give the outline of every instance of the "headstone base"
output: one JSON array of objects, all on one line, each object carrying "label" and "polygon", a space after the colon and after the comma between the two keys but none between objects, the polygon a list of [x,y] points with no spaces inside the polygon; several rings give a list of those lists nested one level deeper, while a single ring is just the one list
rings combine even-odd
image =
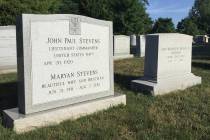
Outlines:
[{"label": "headstone base", "polygon": [[30,114],[32,115],[27,115],[21,114],[19,113],[18,108],[16,108],[5,110],[3,112],[4,124],[6,127],[13,128],[13,130],[17,133],[21,133],[33,130],[37,128],[43,127],[46,126],[58,124],[63,121],[65,120],[72,119],[76,119],[83,116],[102,110],[108,109],[109,107],[116,106],[120,104],[126,105],[126,96],[124,95],[116,94],[113,96],[111,96],[94,100],[87,101],[85,102],[72,105],[65,107],[58,108],[51,110]]},{"label": "headstone base", "polygon": [[128,55],[118,55],[114,56],[114,60],[119,60],[133,58],[135,56],[131,54],[126,54]]},{"label": "headstone base", "polygon": [[192,74],[191,74],[187,76],[177,77],[171,77],[173,78],[163,79],[159,80],[159,82],[149,81],[151,80],[144,80],[147,78],[143,78],[138,80],[133,80],[131,84],[131,88],[135,91],[146,91],[150,93],[155,96],[156,95],[161,95],[174,91],[179,90],[183,90],[189,87],[196,85],[201,84],[201,77],[196,76]]}]

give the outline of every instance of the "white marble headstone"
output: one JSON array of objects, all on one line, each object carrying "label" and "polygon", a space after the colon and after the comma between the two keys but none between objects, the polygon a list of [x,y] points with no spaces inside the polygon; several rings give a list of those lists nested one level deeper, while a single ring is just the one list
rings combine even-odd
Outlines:
[{"label": "white marble headstone", "polygon": [[8,72],[12,71],[16,71],[17,69],[17,64],[16,47],[16,27],[14,26],[0,26],[0,73],[2,72],[4,73],[8,71]]},{"label": "white marble headstone", "polygon": [[5,126],[12,128],[17,133],[27,132],[38,128],[59,123],[69,119],[74,119],[113,107],[121,104],[126,105],[126,96],[114,92],[113,51],[113,29],[111,21],[106,21],[78,15],[66,14],[43,15],[37,14],[24,14],[17,19],[17,34],[18,84],[18,108],[7,109],[3,111],[3,121]]},{"label": "white marble headstone", "polygon": [[184,89],[191,86],[201,83],[201,78],[191,73],[191,69],[192,47],[192,36],[182,34],[174,33],[162,34],[152,34],[146,36],[146,50],[144,72],[144,77],[138,80],[132,81],[132,88],[138,90],[146,90],[151,92],[155,95],[167,93],[175,90]]},{"label": "white marble headstone", "polygon": [[[58,107],[104,97],[109,96],[114,94],[113,85],[113,72],[112,27],[112,23],[108,21],[104,21],[77,15],[32,15],[24,14],[19,22],[23,22],[18,27],[18,29],[22,27],[19,32],[21,36],[23,30],[23,37],[19,37],[18,40],[20,50],[18,53],[18,68],[18,78],[24,85],[20,85],[20,111],[27,114]],[[23,39],[23,44],[20,43]]]},{"label": "white marble headstone", "polygon": [[131,58],[134,56],[130,54],[130,38],[129,36],[121,35],[115,35],[114,38],[114,59],[116,60],[118,59]]},{"label": "white marble headstone", "polygon": [[131,46],[136,46],[137,45],[137,41],[136,38],[137,40],[135,33],[134,35],[130,35],[130,42]]}]

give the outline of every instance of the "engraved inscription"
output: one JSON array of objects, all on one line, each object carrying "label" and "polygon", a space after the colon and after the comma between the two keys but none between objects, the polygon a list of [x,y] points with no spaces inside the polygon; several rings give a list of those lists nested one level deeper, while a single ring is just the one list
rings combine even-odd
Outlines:
[{"label": "engraved inscription", "polygon": [[[32,99],[33,105],[45,103],[58,100],[66,99],[88,95],[108,91],[110,90],[109,51],[109,28],[106,26],[98,26],[90,24],[82,23],[79,18],[71,18],[70,23],[70,30],[71,36],[68,30],[69,20],[64,21],[46,22],[36,22],[32,23],[32,40],[34,40],[32,43],[32,65],[33,71],[32,75],[33,79],[33,95]],[[83,30],[83,34],[80,33],[81,23],[84,28]],[[55,29],[51,28],[56,25]],[[46,33],[42,33],[44,29]],[[74,34],[82,34],[79,36]],[[77,30],[71,30],[72,28]],[[103,34],[100,32],[103,31]]]},{"label": "engraved inscription", "polygon": [[189,50],[191,48],[187,47],[169,47],[167,48],[161,48],[161,52],[162,51],[166,54],[167,54],[166,56],[169,63],[178,63],[184,61],[185,57],[185,52]]}]

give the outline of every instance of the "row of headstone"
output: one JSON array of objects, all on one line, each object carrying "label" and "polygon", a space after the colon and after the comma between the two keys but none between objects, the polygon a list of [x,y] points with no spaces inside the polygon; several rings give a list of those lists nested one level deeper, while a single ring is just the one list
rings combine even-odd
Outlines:
[{"label": "row of headstone", "polygon": [[197,45],[207,46],[210,42],[210,37],[207,35],[196,35],[194,38],[194,44]]},{"label": "row of headstone", "polygon": [[[5,73],[16,72],[17,70],[17,66],[16,47],[16,27],[14,26],[0,26],[0,74]],[[114,51],[113,56],[114,54],[114,60],[118,60],[128,58],[133,58],[135,54],[136,57],[144,57],[145,55],[145,37],[144,35],[138,36],[137,37],[134,35],[130,37],[129,36],[121,35],[115,35],[114,38]],[[135,47],[134,48],[134,52],[135,53],[131,54],[131,46]]]},{"label": "row of headstone", "polygon": [[[67,119],[73,119],[120,104],[126,104],[126,96],[114,93],[113,53],[120,54],[128,54],[130,41],[129,37],[123,36],[118,36],[114,37],[115,46],[126,46],[123,48],[117,48],[114,53],[113,42],[113,33],[112,22],[108,21],[99,20],[83,16],[75,15],[41,15],[23,14],[17,21],[17,43],[18,85],[18,108],[9,109],[3,111],[4,122],[7,127],[13,127],[16,132],[20,133],[51,124],[55,124]],[[154,34],[146,36],[146,51],[145,60],[144,77],[137,80],[133,80],[131,84],[133,90],[150,92],[154,95],[158,95],[185,88],[201,83],[201,78],[191,73],[191,66],[192,36],[175,33],[176,34]]]},{"label": "row of headstone", "polygon": [[129,36],[121,35],[115,35],[114,38],[114,58],[115,60],[128,58],[139,57],[144,57],[145,55],[145,45],[146,47],[145,35],[137,35],[139,36],[133,35]]},{"label": "row of headstone", "polygon": [[16,47],[16,31],[15,26],[0,26],[0,74],[4,73],[15,72],[16,72],[17,68],[17,64]]},{"label": "row of headstone", "polygon": [[[17,70],[16,48],[16,30],[15,26],[0,26],[0,74],[5,73],[16,72]],[[114,51],[113,56],[114,54],[114,59],[117,60],[127,58],[133,58],[133,54],[136,57],[144,57],[145,55],[146,39],[145,35],[138,35],[140,36],[133,35],[129,36],[121,35],[115,35],[114,38]],[[204,44],[208,43],[209,37],[205,36],[197,36],[193,39],[195,40],[195,44]],[[134,48],[131,55],[131,49],[130,47]]]}]

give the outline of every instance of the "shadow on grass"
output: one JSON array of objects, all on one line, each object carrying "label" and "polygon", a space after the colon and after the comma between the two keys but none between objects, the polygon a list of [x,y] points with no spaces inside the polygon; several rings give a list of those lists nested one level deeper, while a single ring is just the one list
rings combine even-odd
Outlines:
[{"label": "shadow on grass", "polygon": [[128,89],[126,90],[131,90],[131,81],[134,80],[138,79],[140,77],[127,75],[117,74],[115,72],[114,77],[114,79],[115,83],[116,83],[122,87]]},{"label": "shadow on grass", "polygon": [[210,56],[193,56],[192,59],[195,60],[210,60]]},{"label": "shadow on grass", "polygon": [[210,70],[210,64],[199,62],[192,62],[192,66],[195,67],[205,69]]},{"label": "shadow on grass", "polygon": [[0,83],[0,115],[4,109],[7,109],[17,107],[17,100],[18,102],[17,95],[17,82],[14,82],[10,83]]},{"label": "shadow on grass", "polygon": [[140,76],[136,77],[138,76],[132,76],[128,75],[116,74],[115,72],[114,77],[114,79],[115,83],[116,83],[121,87],[126,89],[129,90],[133,91],[134,94],[141,94],[145,95],[149,96],[147,95],[151,96],[151,93],[149,91],[143,90],[139,91],[141,90],[137,90],[131,89],[131,82],[132,80],[136,80],[140,78]]}]

